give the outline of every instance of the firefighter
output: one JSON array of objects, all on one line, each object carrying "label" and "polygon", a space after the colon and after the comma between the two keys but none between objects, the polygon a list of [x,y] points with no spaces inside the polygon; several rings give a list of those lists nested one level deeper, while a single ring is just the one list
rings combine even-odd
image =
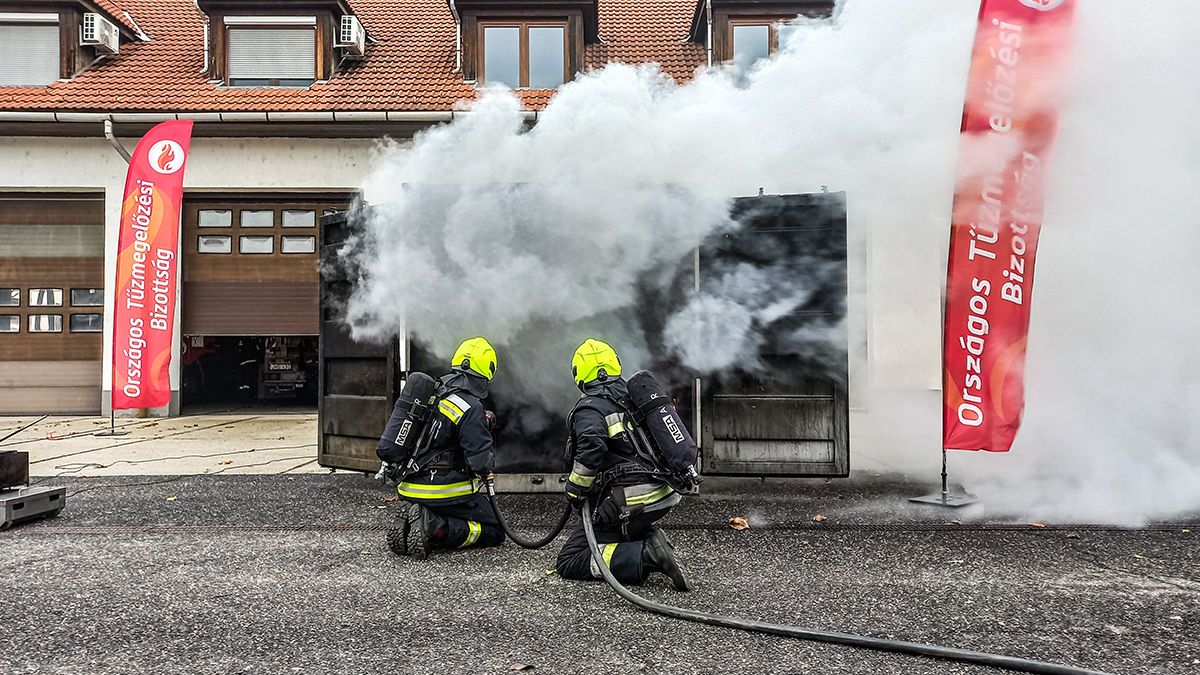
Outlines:
[{"label": "firefighter", "polygon": [[[627,433],[627,386],[621,375],[621,364],[615,349],[599,339],[587,339],[576,351],[572,359],[573,375],[582,395],[568,417],[569,450],[573,464],[565,489],[568,500],[577,507],[588,501],[594,516],[594,529],[605,563],[621,583],[641,584],[655,571],[667,575],[677,590],[686,592],[690,588],[673,554],[673,544],[653,525],[681,500],[681,496],[666,485],[645,474],[653,468],[648,459],[639,456]],[[556,569],[563,578],[581,580],[602,578],[590,554],[582,523],[571,535],[557,557]]]},{"label": "firefighter", "polygon": [[474,337],[462,342],[452,357],[450,373],[440,378],[437,409],[431,422],[430,441],[414,460],[418,468],[404,477],[397,485],[398,496],[407,504],[389,536],[389,544],[396,553],[422,559],[432,550],[492,546],[502,543],[504,536],[494,512],[480,491],[482,480],[490,476],[494,465],[493,443],[487,414],[482,405],[497,367],[496,351],[484,337]]}]

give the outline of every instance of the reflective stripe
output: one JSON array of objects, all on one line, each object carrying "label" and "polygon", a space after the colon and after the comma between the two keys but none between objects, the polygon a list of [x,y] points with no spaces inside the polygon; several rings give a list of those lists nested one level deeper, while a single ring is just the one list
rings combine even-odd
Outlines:
[{"label": "reflective stripe", "polygon": [[397,487],[397,491],[401,496],[419,499],[446,499],[470,495],[477,491],[478,486],[474,480],[448,484],[423,484],[407,482],[400,483]]},{"label": "reflective stripe", "polygon": [[629,428],[625,421],[622,413],[614,413],[605,417],[605,421],[608,427],[608,431],[609,437],[614,437],[621,433],[627,432]]},{"label": "reflective stripe", "polygon": [[[637,505],[653,503],[671,495],[673,491],[669,486],[663,485],[651,491],[643,494],[635,494],[642,491],[638,489],[644,486],[635,486],[631,488],[626,488],[626,505]],[[636,493],[631,495],[632,492]]]},{"label": "reflective stripe", "polygon": [[439,401],[438,408],[441,413],[451,420],[452,423],[457,425],[465,412],[451,401],[447,399]]},{"label": "reflective stripe", "polygon": [[468,534],[464,543],[460,545],[460,548],[468,547],[476,543],[481,533],[482,525],[477,522],[468,520],[467,523],[469,530]]},{"label": "reflective stripe", "polygon": [[567,479],[572,483],[581,487],[592,487],[596,476],[583,476],[572,470]]},{"label": "reflective stripe", "polygon": [[610,543],[603,546],[602,556],[606,567],[611,568],[611,560],[618,545],[617,543]]},{"label": "reflective stripe", "polygon": [[591,487],[595,480],[596,472],[577,461],[573,463],[572,471],[567,478],[570,482],[581,487]]},{"label": "reflective stripe", "polygon": [[443,399],[454,404],[460,411],[464,412],[470,409],[471,405],[463,398],[456,394],[451,394]]}]

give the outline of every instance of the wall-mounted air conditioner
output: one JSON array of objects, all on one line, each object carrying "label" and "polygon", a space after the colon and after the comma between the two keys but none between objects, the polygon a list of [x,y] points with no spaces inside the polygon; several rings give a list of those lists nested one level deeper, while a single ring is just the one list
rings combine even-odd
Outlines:
[{"label": "wall-mounted air conditioner", "polygon": [[366,40],[366,34],[359,19],[353,15],[343,15],[341,20],[336,47],[345,49],[345,55],[350,56],[360,57],[365,54]]},{"label": "wall-mounted air conditioner", "polygon": [[119,29],[111,22],[99,14],[95,13],[84,13],[81,31],[81,45],[95,47],[98,52],[106,54],[115,54],[119,51],[120,37]]}]

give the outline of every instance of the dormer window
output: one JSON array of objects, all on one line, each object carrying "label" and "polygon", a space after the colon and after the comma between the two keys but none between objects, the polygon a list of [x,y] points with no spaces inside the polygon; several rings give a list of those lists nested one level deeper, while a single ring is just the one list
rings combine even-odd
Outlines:
[{"label": "dormer window", "polygon": [[723,63],[733,64],[740,72],[748,72],[754,65],[778,51],[787,40],[788,32],[794,29],[787,24],[800,15],[816,18],[831,16],[834,0],[799,0],[768,2],[760,0],[698,0],[689,37],[690,41],[711,47],[710,60],[713,65]]},{"label": "dormer window", "polygon": [[224,16],[227,69],[227,83],[232,86],[264,87],[268,86],[307,87],[317,79],[317,41],[315,16]]},{"label": "dormer window", "polygon": [[59,13],[10,13],[0,13],[0,86],[46,86],[60,79],[61,68]]},{"label": "dormer window", "polygon": [[461,68],[464,81],[482,84],[502,84],[515,89],[553,89],[571,80],[583,67],[585,45],[599,42],[597,0],[557,0],[551,3],[540,0],[455,0],[454,5],[461,23]]},{"label": "dormer window", "polygon": [[357,63],[363,56],[369,38],[345,0],[196,0],[196,4],[208,18],[207,31],[206,70],[211,80],[233,87],[309,87],[315,82],[331,80],[341,63]]},{"label": "dormer window", "polygon": [[500,84],[513,88],[551,89],[562,85],[569,77],[567,70],[567,21],[480,21],[479,36],[483,57],[478,79],[481,83]]}]

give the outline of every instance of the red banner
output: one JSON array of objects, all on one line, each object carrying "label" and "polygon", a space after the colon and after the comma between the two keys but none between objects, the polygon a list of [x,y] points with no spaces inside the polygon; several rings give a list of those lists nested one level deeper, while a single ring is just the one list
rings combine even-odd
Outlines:
[{"label": "red banner", "polygon": [[184,172],[193,125],[192,121],[168,121],[155,126],[138,143],[129,166],[123,197],[118,247],[113,325],[113,377],[112,406],[113,410],[165,406],[170,400],[169,367],[173,342],[178,266],[180,212]]},{"label": "red banner", "polygon": [[983,0],[980,15],[963,116],[962,137],[950,242],[944,329],[944,448],[1008,452],[1018,431],[1024,407],[1024,369],[1035,256],[1042,220],[1046,163],[1057,131],[1059,98],[1070,49],[1076,0]]}]

